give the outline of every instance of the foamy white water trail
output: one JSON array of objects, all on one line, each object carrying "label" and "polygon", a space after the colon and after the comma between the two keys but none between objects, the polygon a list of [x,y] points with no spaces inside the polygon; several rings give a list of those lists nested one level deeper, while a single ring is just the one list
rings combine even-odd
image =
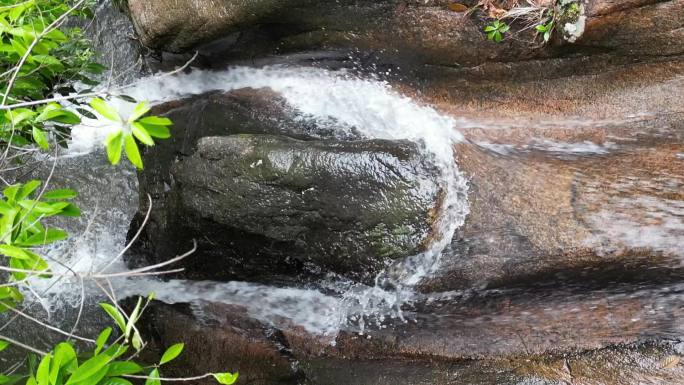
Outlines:
[{"label": "foamy white water trail", "polygon": [[[446,194],[438,225],[436,241],[428,251],[395,263],[377,277],[375,286],[370,287],[333,276],[320,287],[338,294],[325,295],[317,290],[272,287],[240,282],[212,282],[133,280],[121,286],[124,294],[145,294],[150,291],[156,292],[158,298],[167,302],[187,302],[201,299],[245,306],[252,316],[266,322],[281,324],[283,319],[306,328],[310,332],[333,335],[341,328],[355,328],[363,331],[366,322],[380,322],[387,317],[402,317],[401,306],[414,298],[412,287],[437,270],[442,251],[450,241],[456,229],[462,225],[468,212],[466,178],[457,170],[453,155],[453,144],[463,139],[456,129],[458,125],[455,120],[396,92],[385,82],[360,78],[344,72],[334,72],[313,68],[264,67],[260,68],[237,67],[221,72],[195,71],[188,74],[143,79],[133,87],[121,92],[137,99],[157,103],[215,90],[228,91],[243,88],[269,88],[281,94],[288,104],[304,117],[318,121],[322,127],[344,127],[368,138],[414,141],[421,144],[426,156],[434,160],[443,173],[441,184]],[[110,127],[97,127],[96,122],[85,120],[85,124],[73,130],[70,151],[74,157],[100,147]],[[131,104],[115,98],[110,101],[124,113],[132,108]],[[101,265],[105,261],[89,261],[92,266]]]}]

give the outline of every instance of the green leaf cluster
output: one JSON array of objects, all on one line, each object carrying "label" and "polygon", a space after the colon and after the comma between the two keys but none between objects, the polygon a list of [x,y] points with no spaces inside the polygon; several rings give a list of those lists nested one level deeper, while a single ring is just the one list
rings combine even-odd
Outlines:
[{"label": "green leaf cluster", "polygon": [[109,134],[105,140],[105,144],[109,160],[113,164],[118,164],[121,158],[122,148],[131,163],[139,169],[143,169],[143,164],[137,142],[147,146],[154,146],[155,142],[153,138],[164,139],[171,137],[169,128],[172,123],[170,119],[164,117],[152,116],[143,116],[150,111],[150,107],[147,102],[141,102],[135,105],[133,111],[127,119],[122,118],[118,111],[101,99],[96,98],[90,101],[90,106],[103,117],[114,123],[118,127],[115,131]]},{"label": "green leaf cluster", "polygon": [[[86,84],[98,84],[85,74],[99,74],[106,68],[93,61],[94,54],[89,47],[89,42],[78,28],[61,28],[47,29],[51,24],[71,8],[74,2],[59,0],[0,0],[0,98],[7,94],[6,104],[10,105],[23,102],[44,99],[56,92],[67,93],[75,91],[71,84],[77,81]],[[47,132],[52,132],[60,143],[68,133],[68,126],[80,122],[78,116],[54,104],[47,106],[15,109],[0,115],[0,142],[11,143],[19,146],[34,143],[44,149],[48,148]],[[85,7],[71,14],[76,17],[90,15],[89,8]],[[21,63],[21,67],[16,71],[17,66]]]},{"label": "green leaf cluster", "polygon": [[503,36],[511,27],[507,24],[499,20],[495,20],[484,28],[484,30],[487,35],[488,40],[498,42],[496,43],[503,41]]},{"label": "green leaf cluster", "polygon": [[551,20],[544,24],[540,24],[535,27],[536,31],[542,34],[544,42],[548,42],[555,27],[554,24],[553,20]]},{"label": "green leaf cluster", "polygon": [[68,189],[51,190],[39,195],[40,180],[33,180],[23,184],[15,184],[5,188],[0,203],[0,256],[4,257],[9,259],[9,266],[17,271],[12,272],[12,278],[16,280],[23,280],[27,275],[26,271],[47,271],[49,266],[46,261],[30,248],[47,245],[67,238],[68,234],[64,230],[45,226],[44,219],[54,216],[80,216],[79,208],[69,201],[78,195],[75,191]]}]

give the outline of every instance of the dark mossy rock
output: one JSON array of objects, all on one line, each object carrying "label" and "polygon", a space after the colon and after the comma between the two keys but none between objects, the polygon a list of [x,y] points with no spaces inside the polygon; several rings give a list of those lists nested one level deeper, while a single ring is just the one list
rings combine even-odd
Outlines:
[{"label": "dark mossy rock", "polygon": [[433,233],[433,223],[440,199],[439,171],[422,157],[416,144],[378,140],[343,142],[334,140],[320,141],[304,141],[280,136],[258,135],[235,135],[200,139],[194,154],[174,164],[171,170],[172,179],[163,214],[155,216],[155,221],[146,232],[148,252],[154,262],[192,246],[192,239],[199,241],[199,250],[185,262],[188,277],[207,279],[239,279],[266,280],[273,274],[303,274],[315,272],[319,268],[368,282],[391,260],[419,253],[429,247]]},{"label": "dark mossy rock", "polygon": [[[134,264],[158,263],[190,249],[196,239],[200,248],[184,264],[186,277],[197,279],[246,279],[269,282],[280,278],[333,272],[369,282],[391,260],[418,253],[429,246],[441,199],[440,172],[414,143],[377,140],[360,140],[350,130],[336,138],[334,128],[323,128],[292,110],[277,94],[267,90],[242,89],[225,94],[211,93],[159,106],[156,113],[163,113],[174,120],[173,138],[147,150],[144,155],[145,169],[139,173],[141,203],[151,196],[153,208],[147,225],[128,259]],[[201,139],[213,135],[224,136]]]}]

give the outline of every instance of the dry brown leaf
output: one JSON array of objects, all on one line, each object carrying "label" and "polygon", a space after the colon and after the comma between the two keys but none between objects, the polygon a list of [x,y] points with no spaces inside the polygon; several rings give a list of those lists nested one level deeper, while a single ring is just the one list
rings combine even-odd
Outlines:
[{"label": "dry brown leaf", "polygon": [[468,11],[469,8],[466,6],[462,4],[458,3],[452,3],[448,5],[450,10],[455,12],[459,12],[459,13]]},{"label": "dry brown leaf", "polygon": [[666,369],[671,369],[676,367],[680,362],[680,357],[675,355],[671,355],[666,357],[661,360],[660,365],[661,363],[661,368]]}]

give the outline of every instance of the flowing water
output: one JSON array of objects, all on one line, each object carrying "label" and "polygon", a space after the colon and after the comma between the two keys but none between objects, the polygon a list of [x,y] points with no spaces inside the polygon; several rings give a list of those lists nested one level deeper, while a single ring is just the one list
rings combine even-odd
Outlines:
[{"label": "flowing water", "polygon": [[[262,68],[237,67],[221,72],[194,71],[183,75],[144,78],[122,92],[137,99],[157,103],[215,90],[228,91],[243,88],[270,88],[282,95],[303,118],[316,120],[321,128],[340,127],[369,138],[410,140],[420,144],[425,156],[432,159],[440,169],[442,176],[441,187],[446,193],[442,211],[439,215],[437,236],[429,250],[397,262],[378,275],[375,286],[367,286],[333,275],[321,282],[318,289],[282,288],[244,282],[198,282],[179,280],[164,281],[152,278],[126,280],[115,283],[119,296],[156,294],[157,298],[169,303],[205,300],[245,306],[253,317],[272,324],[285,320],[314,333],[333,336],[342,328],[363,331],[367,322],[379,325],[387,318],[403,318],[402,307],[415,299],[414,286],[438,270],[442,251],[451,239],[456,229],[463,223],[468,211],[466,178],[458,171],[453,155],[453,145],[463,139],[458,129],[460,122],[399,94],[384,82],[374,79],[363,79],[343,71],[334,72],[313,68],[266,67]],[[133,213],[129,207],[121,207],[121,201],[104,198],[100,203],[96,225],[86,237],[87,241],[76,244],[63,262],[72,269],[83,273],[102,270],[123,247],[127,226]],[[74,128],[67,158],[92,157],[91,152],[101,150],[103,138],[113,128],[85,118],[83,125]],[[78,283],[66,278],[51,290],[59,294],[52,302],[79,304]],[[125,115],[134,105],[113,97],[110,101]],[[111,167],[112,178],[132,179],[130,172]],[[119,261],[109,268],[108,272],[126,270]],[[50,283],[36,284],[40,290]],[[52,255],[62,252],[63,248],[58,248]],[[93,208],[84,207],[87,215]],[[73,186],[82,190],[87,186]],[[94,253],[93,244],[99,249]]]}]

